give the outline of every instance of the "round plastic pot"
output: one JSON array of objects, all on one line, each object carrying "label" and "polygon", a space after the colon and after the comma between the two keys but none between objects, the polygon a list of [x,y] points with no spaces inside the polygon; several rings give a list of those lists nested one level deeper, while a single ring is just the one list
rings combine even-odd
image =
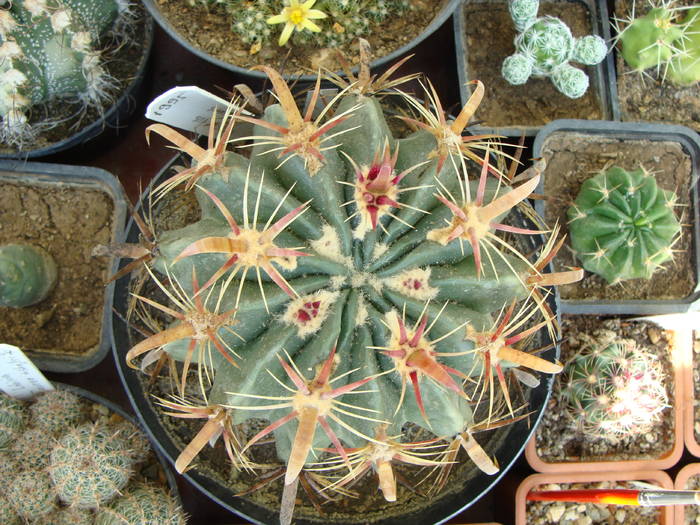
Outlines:
[{"label": "round plastic pot", "polygon": [[[94,189],[107,195],[113,203],[111,243],[122,243],[127,210],[127,201],[122,188],[114,175],[102,169],[82,166],[73,166],[12,160],[0,160],[0,185],[6,183],[49,186],[64,191],[75,189]],[[106,356],[110,346],[110,337],[108,333],[110,324],[114,283],[105,286],[100,341],[97,345],[82,355],[56,354],[39,349],[23,348],[35,365],[42,370],[56,372],[82,372],[95,366]],[[117,260],[113,259],[107,266],[109,276],[116,270]]]},{"label": "round plastic pot", "polygon": [[[673,489],[673,483],[671,479],[665,472],[657,470],[646,470],[630,471],[621,470],[614,472],[586,472],[550,473],[535,474],[525,478],[516,491],[515,504],[516,525],[527,525],[526,497],[529,492],[539,486],[552,483],[559,484],[580,483],[608,481],[614,482],[619,481],[645,481],[657,486],[667,489]],[[670,505],[661,508],[659,525],[673,525],[673,509]]]},{"label": "round plastic pot", "polygon": [[[490,456],[495,456],[500,467],[498,474],[491,476],[477,471],[467,480],[463,490],[440,498],[432,504],[428,503],[421,511],[390,517],[382,520],[382,525],[398,525],[436,523],[444,523],[468,508],[497,484],[519,457],[538,423],[551,391],[552,377],[543,377],[539,386],[531,391],[529,400],[531,417],[499,429],[490,442],[486,449]],[[126,365],[125,355],[133,344],[124,314],[129,296],[129,279],[125,276],[117,281],[114,291],[114,314],[111,318],[112,345],[117,369],[136,414],[154,443],[173,464],[181,452],[164,426],[148,393],[144,391],[142,374]],[[184,478],[199,490],[226,509],[256,524],[276,523],[279,518],[277,513],[254,504],[246,499],[235,497],[231,489],[193,469],[183,473]],[[148,194],[161,177],[169,173],[171,168],[177,161],[177,156],[157,175],[143,195],[136,211],[148,200]],[[126,242],[138,242],[138,230],[132,219],[127,227]],[[320,515],[318,520],[295,519],[294,523],[301,525],[327,523]],[[558,345],[542,354],[544,358],[551,360],[558,356],[559,350]],[[366,523],[360,515],[355,521],[332,521],[336,524]],[[127,264],[129,260],[122,260],[120,266]],[[554,302],[550,300],[550,307],[554,309]],[[463,482],[454,478],[453,482]]]},{"label": "round plastic pot", "polygon": [[[267,78],[263,72],[252,70],[229,63],[216,58],[198,48],[191,43],[177,31],[160,11],[156,0],[143,0],[144,4],[152,16],[168,35],[186,49],[200,58],[215,65],[233,72],[237,74],[262,80]],[[391,63],[417,46],[439,28],[452,14],[460,4],[462,0],[442,0],[444,6],[427,27],[414,39],[394,51],[371,62],[371,69],[378,68]],[[285,77],[305,81],[312,82],[316,80],[316,75],[284,75]]]}]

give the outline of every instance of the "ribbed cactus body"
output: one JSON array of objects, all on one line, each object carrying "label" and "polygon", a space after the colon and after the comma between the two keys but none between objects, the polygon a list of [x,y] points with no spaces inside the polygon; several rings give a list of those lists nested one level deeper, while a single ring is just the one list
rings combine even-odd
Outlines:
[{"label": "ribbed cactus body", "polygon": [[680,231],[680,225],[674,213],[675,196],[672,192],[659,188],[654,175],[641,168],[632,172],[615,166],[585,181],[572,207],[568,209],[569,227],[572,246],[578,259],[582,261],[584,268],[601,276],[611,283],[634,278],[649,278],[663,263],[672,259],[672,246]]},{"label": "ribbed cactus body", "polygon": [[66,390],[53,390],[48,392],[43,393],[36,397],[30,407],[31,421],[31,425],[53,436],[64,433],[67,429],[72,428],[84,418],[83,404],[80,398],[71,392]]},{"label": "ribbed cactus body", "polygon": [[6,395],[0,392],[0,449],[6,447],[19,433],[24,426],[24,410],[21,403]]},{"label": "ribbed cactus body", "polygon": [[49,475],[43,471],[25,471],[16,475],[8,484],[3,487],[3,491],[14,509],[24,520],[31,522],[53,511],[56,507],[56,495],[53,489]]},{"label": "ribbed cactus body", "polygon": [[43,516],[37,520],[32,522],[32,525],[94,525],[95,516],[90,510],[77,508],[63,507]]},{"label": "ribbed cactus body", "polygon": [[43,300],[54,287],[57,277],[57,270],[55,262],[51,255],[41,248],[36,246],[16,244],[7,244],[0,247],[0,306],[20,308],[35,304]]},{"label": "ribbed cactus body", "polygon": [[36,471],[43,470],[48,466],[50,454],[54,444],[54,438],[52,434],[38,428],[31,428],[25,430],[17,439],[13,441],[10,447],[9,453],[13,455],[15,463],[20,466],[24,470],[31,470]]},{"label": "ribbed cactus body", "polygon": [[[13,507],[7,497],[0,493],[0,522],[6,525],[21,525],[22,521],[19,515],[15,511]],[[4,478],[3,481],[4,484]]]},{"label": "ribbed cactus body", "polygon": [[186,521],[184,513],[175,500],[161,488],[145,484],[134,484],[124,495],[116,500],[110,505],[100,509],[95,519],[95,525],[184,525]]}]

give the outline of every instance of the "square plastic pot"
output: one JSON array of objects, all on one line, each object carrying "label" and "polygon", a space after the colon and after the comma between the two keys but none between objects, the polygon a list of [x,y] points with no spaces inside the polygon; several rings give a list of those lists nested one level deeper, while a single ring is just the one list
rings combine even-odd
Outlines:
[{"label": "square plastic pot", "polygon": [[[674,483],[674,489],[679,490],[687,490],[687,483],[691,478],[700,474],[700,463],[691,463],[682,468],[677,474]],[[676,525],[685,525],[685,505],[678,505],[674,507],[675,521]]]}]

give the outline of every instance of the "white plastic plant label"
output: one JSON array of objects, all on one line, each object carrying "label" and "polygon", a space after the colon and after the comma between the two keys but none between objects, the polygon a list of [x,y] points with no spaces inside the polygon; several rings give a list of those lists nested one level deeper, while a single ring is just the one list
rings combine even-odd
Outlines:
[{"label": "white plastic plant label", "polygon": [[24,353],[20,348],[6,344],[0,344],[0,390],[9,396],[20,399],[29,399],[43,392],[54,390],[52,385],[43,374]]},{"label": "white plastic plant label", "polygon": [[[203,135],[208,135],[210,121],[214,111],[221,117],[229,106],[229,102],[196,86],[179,86],[171,89],[157,97],[148,105],[145,116],[150,119],[170,126],[194,132]],[[243,114],[250,115],[250,113],[244,110]],[[235,127],[242,127],[238,123]]]}]

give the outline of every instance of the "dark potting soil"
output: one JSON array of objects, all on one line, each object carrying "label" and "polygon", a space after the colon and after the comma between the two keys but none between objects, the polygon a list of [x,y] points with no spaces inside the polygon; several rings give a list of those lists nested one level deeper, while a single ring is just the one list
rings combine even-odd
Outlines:
[{"label": "dark potting soil", "polygon": [[[468,67],[467,77],[471,80],[481,80],[485,87],[485,95],[474,118],[488,127],[517,126],[541,126],[553,120],[562,118],[603,119],[600,98],[593,80],[595,68],[575,65],[585,69],[591,80],[591,85],[585,95],[578,99],[571,99],[558,92],[549,78],[531,78],[525,85],[514,86],[505,81],[501,75],[502,60],[515,52],[513,41],[516,33],[504,0],[465,2],[464,11],[466,34],[466,55]],[[583,2],[558,1],[540,3],[539,17],[547,15],[558,17],[568,25],[576,37],[592,34],[589,10]]]},{"label": "dark potting soil", "polygon": [[[587,271],[583,281],[558,287],[562,298],[574,300],[676,299],[686,297],[694,290],[697,280],[694,269],[692,230],[693,203],[691,197],[691,160],[679,143],[642,140],[624,140],[574,133],[557,132],[548,137],[542,148],[542,155],[547,162],[544,178],[544,193],[547,198],[546,203],[545,221],[551,228],[556,222],[561,226],[561,235],[568,234],[566,211],[576,197],[583,182],[613,164],[629,170],[642,166],[655,174],[658,185],[663,189],[675,191],[678,197],[677,216],[683,226],[679,241],[674,246],[676,253],[673,261],[667,263],[648,280],[640,279],[628,280],[612,287],[600,276]],[[580,264],[566,243],[554,261],[555,270],[560,271]]]}]

